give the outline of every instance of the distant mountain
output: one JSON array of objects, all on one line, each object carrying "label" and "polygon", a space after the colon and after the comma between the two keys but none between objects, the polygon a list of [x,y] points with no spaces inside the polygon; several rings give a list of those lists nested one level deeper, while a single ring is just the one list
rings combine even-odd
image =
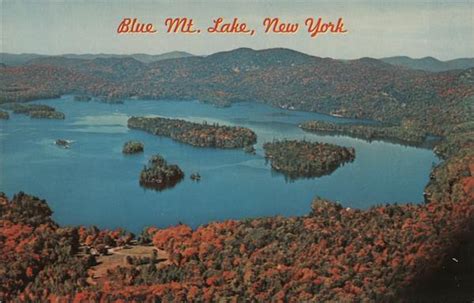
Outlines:
[{"label": "distant mountain", "polygon": [[474,58],[462,58],[446,61],[442,61],[432,57],[426,57],[418,59],[411,58],[406,56],[398,56],[394,57],[389,57],[380,59],[380,60],[390,64],[404,67],[412,69],[415,69],[433,72],[437,72],[453,70],[464,69],[474,67]]},{"label": "distant mountain", "polygon": [[31,60],[43,57],[47,57],[46,55],[32,54],[18,54],[4,53],[0,53],[0,63],[1,63],[8,66],[14,66],[21,65]]},{"label": "distant mountain", "polygon": [[108,58],[132,58],[144,63],[149,63],[158,61],[162,60],[189,57],[193,56],[192,54],[185,52],[178,51],[169,52],[157,55],[143,54],[120,55],[114,54],[67,54],[54,56],[34,54],[22,54],[0,53],[0,63],[4,64],[8,66],[16,66],[24,64],[37,59],[42,59],[51,57],[56,58],[80,59],[87,60],[99,59]]},{"label": "distant mountain", "polygon": [[144,63],[149,63],[157,61],[169,59],[173,59],[193,56],[192,54],[185,52],[178,51],[169,52],[157,55],[143,54],[139,53],[139,54],[124,55],[108,54],[83,54],[79,55],[73,54],[66,54],[62,56],[66,58],[77,59],[86,59],[111,58],[131,58],[135,59]]}]

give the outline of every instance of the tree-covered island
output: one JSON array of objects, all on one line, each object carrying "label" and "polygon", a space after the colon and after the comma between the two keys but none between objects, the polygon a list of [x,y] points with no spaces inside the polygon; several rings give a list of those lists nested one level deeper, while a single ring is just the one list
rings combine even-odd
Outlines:
[{"label": "tree-covered island", "polygon": [[144,151],[144,145],[142,142],[136,141],[129,141],[124,144],[122,152],[125,154],[132,154],[139,153]]},{"label": "tree-covered island", "polygon": [[271,165],[274,170],[282,172],[287,176],[292,179],[303,177],[317,177],[331,173],[341,165],[347,162],[353,161],[355,157],[355,152],[354,148],[348,148],[326,143],[312,142],[293,140],[285,140],[281,141],[269,142],[263,145],[265,153],[265,157],[271,161]]},{"label": "tree-covered island", "polygon": [[252,145],[256,143],[257,137],[253,131],[245,127],[223,126],[216,124],[199,123],[189,122],[184,120],[155,117],[131,117],[128,121],[128,127],[132,129],[140,129],[156,135],[169,137],[177,141],[200,147],[209,147],[229,149],[234,148],[244,148]]},{"label": "tree-covered island", "polygon": [[22,114],[32,117],[30,118],[45,119],[57,119],[61,120],[65,119],[64,113],[58,111],[53,107],[47,105],[37,104],[32,104],[10,103],[0,104],[0,108],[7,110],[11,110],[15,114]]},{"label": "tree-covered island", "polygon": [[340,124],[322,121],[307,121],[300,125],[303,130],[313,132],[324,134],[328,134],[345,135],[369,141],[378,140],[383,140],[418,146],[425,144],[428,135],[426,131],[407,121],[405,121],[399,125],[378,125],[356,124]]},{"label": "tree-covered island", "polygon": [[172,164],[168,164],[166,160],[160,155],[155,155],[150,158],[148,165],[144,167],[140,174],[140,185],[144,187],[149,188],[155,189],[160,191],[174,186],[184,178],[184,172],[176,165]]}]

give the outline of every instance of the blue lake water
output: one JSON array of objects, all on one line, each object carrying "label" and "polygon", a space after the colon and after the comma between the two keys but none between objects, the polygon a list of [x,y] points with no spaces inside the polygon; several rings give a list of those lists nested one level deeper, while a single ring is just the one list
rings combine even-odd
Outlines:
[{"label": "blue lake water", "polygon": [[[21,190],[47,200],[54,213],[53,218],[61,225],[96,225],[103,228],[122,227],[138,233],[146,226],[154,225],[164,227],[183,222],[193,227],[217,220],[279,215],[289,216],[308,214],[313,197],[319,196],[340,202],[346,207],[364,208],[383,203],[423,202],[423,191],[433,164],[440,162],[431,150],[411,147],[377,141],[371,143],[343,136],[323,136],[305,132],[298,128],[299,123],[309,120],[329,120],[343,123],[351,121],[313,113],[284,110],[254,103],[238,103],[229,108],[219,108],[198,102],[133,100],[114,105],[96,102],[75,102],[70,95],[54,100],[41,100],[34,102],[50,105],[65,113],[66,120],[37,120],[21,115],[10,114],[10,120],[0,120],[0,189],[10,196]],[[246,154],[241,150],[226,150],[194,147],[136,130],[129,130],[125,124],[131,115],[154,115],[180,118],[193,121],[246,126],[255,131],[258,137],[255,155]],[[262,143],[281,138],[296,138],[354,147],[356,151],[356,160],[339,168],[331,175],[313,179],[304,179],[288,182],[282,174],[273,172],[263,157]],[[144,190],[138,183],[139,173],[152,154],[162,154],[168,162],[178,164],[186,174],[185,179],[173,188],[162,191]],[[124,142],[131,139],[145,142],[145,153],[126,157],[121,151]],[[58,138],[73,140],[70,149],[61,149],[53,143]],[[200,182],[192,182],[188,176],[196,170],[203,177]]]}]

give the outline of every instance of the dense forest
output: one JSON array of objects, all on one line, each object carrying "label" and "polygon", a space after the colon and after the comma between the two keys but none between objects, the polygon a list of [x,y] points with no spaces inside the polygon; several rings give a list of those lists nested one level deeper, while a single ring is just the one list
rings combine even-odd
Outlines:
[{"label": "dense forest", "polygon": [[131,117],[128,121],[128,127],[134,129],[140,129],[156,135],[169,137],[177,141],[200,147],[231,148],[244,148],[252,145],[256,143],[256,134],[250,129],[243,127],[222,126],[217,124],[197,123],[189,122],[184,120],[163,118],[157,117],[153,118],[141,117]]},{"label": "dense forest", "polygon": [[317,177],[331,173],[341,165],[355,159],[355,152],[354,148],[349,148],[338,146],[333,144],[292,140],[284,140],[265,143],[263,146],[265,153],[265,157],[271,161],[271,165],[274,170],[282,172],[291,179],[303,177]]}]

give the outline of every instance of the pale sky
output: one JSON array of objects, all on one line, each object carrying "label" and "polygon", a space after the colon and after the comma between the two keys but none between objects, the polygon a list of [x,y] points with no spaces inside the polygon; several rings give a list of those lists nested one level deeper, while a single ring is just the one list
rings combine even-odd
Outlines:
[{"label": "pale sky", "polygon": [[[290,48],[316,56],[349,59],[364,57],[381,57],[405,55],[417,58],[431,56],[444,60],[462,57],[474,57],[474,1],[400,1],[238,1],[181,1],[177,0],[163,1],[12,1],[0,0],[1,10],[1,51],[12,53],[62,54],[67,53],[103,53],[126,54],[137,53],[158,54],[176,50],[189,52],[200,56],[241,47],[260,49],[278,47]],[[257,31],[256,35],[211,35],[204,30],[218,17],[230,18],[237,17]],[[347,33],[343,35],[324,35],[312,39],[306,31],[304,20],[308,17],[321,17],[325,20],[335,22],[340,17],[344,18]],[[142,21],[154,23],[158,29],[158,34],[148,35],[117,35],[116,29],[123,17],[136,17]],[[193,18],[196,24],[202,31],[200,35],[164,34],[164,19],[168,17],[184,17]],[[302,27],[296,35],[264,34],[262,24],[264,17],[278,17],[289,22],[298,22]]]}]

